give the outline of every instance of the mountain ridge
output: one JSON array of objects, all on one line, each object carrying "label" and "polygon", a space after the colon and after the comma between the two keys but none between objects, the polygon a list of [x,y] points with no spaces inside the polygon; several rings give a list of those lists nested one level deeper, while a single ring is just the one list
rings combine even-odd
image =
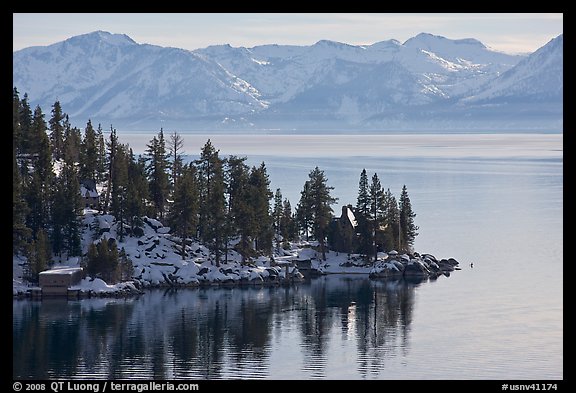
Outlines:
[{"label": "mountain ridge", "polygon": [[[528,127],[562,129],[563,57],[563,34],[528,56],[510,55],[491,50],[478,40],[471,38],[454,40],[422,32],[402,43],[392,39],[368,45],[353,45],[326,40],[307,46],[269,44],[249,48],[218,45],[192,50],[137,43],[127,35],[96,31],[46,46],[26,48],[13,53],[13,84],[21,93],[27,92],[33,105],[38,104],[46,111],[58,99],[74,124],[82,125],[89,119],[129,130],[155,130],[162,126],[188,130],[283,129],[318,127],[357,130],[389,130],[401,128],[428,129],[443,127],[449,129],[490,127],[506,129],[526,127],[524,103],[534,104],[536,95],[540,97],[542,121],[531,120]],[[499,119],[504,112],[509,120],[500,125],[489,116]],[[463,113],[477,123],[462,122]],[[494,111],[487,110],[487,105],[493,105]],[[555,77],[548,75],[552,69]]]}]

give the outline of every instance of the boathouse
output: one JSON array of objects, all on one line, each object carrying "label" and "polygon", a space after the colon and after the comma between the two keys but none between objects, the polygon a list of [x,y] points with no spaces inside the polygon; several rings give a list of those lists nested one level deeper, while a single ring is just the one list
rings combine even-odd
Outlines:
[{"label": "boathouse", "polygon": [[80,283],[83,269],[80,267],[62,267],[54,269],[48,270],[39,273],[39,285],[42,290],[42,296],[67,296],[69,288]]}]

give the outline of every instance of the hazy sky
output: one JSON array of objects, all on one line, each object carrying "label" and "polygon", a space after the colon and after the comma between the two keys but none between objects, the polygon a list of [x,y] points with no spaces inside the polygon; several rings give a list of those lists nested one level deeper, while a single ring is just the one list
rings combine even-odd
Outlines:
[{"label": "hazy sky", "polygon": [[31,46],[48,45],[77,35],[99,30],[127,34],[137,42],[182,48],[191,50],[217,44],[250,47],[269,43],[304,45],[310,45],[322,39],[337,41],[355,45],[368,44],[390,39],[396,39],[403,42],[421,32],[431,33],[453,39],[476,38],[492,49],[512,53],[523,53],[532,52],[563,32],[563,14],[536,14],[532,13],[510,14],[466,14],[396,13],[392,14],[332,13],[293,14],[245,13],[199,13],[177,14],[162,13],[148,14],[139,13],[99,14],[82,13],[46,14],[13,14],[13,51]]}]

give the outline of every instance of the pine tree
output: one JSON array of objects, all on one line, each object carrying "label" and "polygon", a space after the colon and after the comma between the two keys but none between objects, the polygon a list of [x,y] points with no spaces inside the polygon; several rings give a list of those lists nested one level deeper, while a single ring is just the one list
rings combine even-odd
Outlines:
[{"label": "pine tree", "polygon": [[79,218],[81,211],[80,187],[78,177],[78,172],[74,162],[65,159],[60,173],[54,183],[54,191],[52,194],[52,212],[51,223],[52,231],[51,235],[52,247],[53,252],[61,256],[63,252],[67,252],[67,256],[76,256],[81,255],[81,249],[80,238],[81,232]]},{"label": "pine tree", "polygon": [[202,149],[201,154],[199,159],[195,161],[198,175],[199,197],[199,233],[200,239],[204,241],[215,255],[216,266],[220,266],[220,261],[221,253],[224,248],[223,244],[226,238],[226,224],[225,219],[226,215],[225,184],[224,179],[223,160],[219,158],[218,152],[213,146],[209,139]]},{"label": "pine tree", "polygon": [[41,180],[37,171],[32,172],[30,180],[25,189],[24,193],[25,202],[28,207],[28,213],[26,216],[26,227],[30,229],[33,237],[35,239],[39,230],[47,227],[48,219],[47,213],[48,211],[47,202],[48,198],[43,195],[43,189]]},{"label": "pine tree", "polygon": [[98,153],[99,155],[96,133],[92,125],[91,120],[88,120],[85,130],[83,139],[80,146],[80,167],[79,174],[82,179],[96,180],[97,176],[97,170],[99,162]]},{"label": "pine tree", "polygon": [[176,180],[178,179],[183,166],[183,148],[184,142],[182,136],[175,131],[170,135],[169,147],[168,148],[169,152],[168,155],[172,161],[170,166],[171,172],[170,179],[172,190],[174,190],[176,185]]},{"label": "pine tree", "polygon": [[169,181],[167,171],[169,165],[168,158],[165,147],[165,142],[162,128],[157,137],[155,136],[147,146],[146,153],[146,157],[148,163],[146,167],[149,181],[149,194],[153,204],[155,216],[163,219],[165,206],[169,190]]},{"label": "pine tree", "polygon": [[132,149],[129,150],[128,169],[128,182],[127,189],[126,212],[128,219],[131,233],[135,235],[142,233],[136,228],[141,228],[144,224],[141,218],[145,213],[145,202],[148,197],[148,185],[145,172],[145,162],[143,157],[139,157],[138,161],[136,161]]},{"label": "pine tree", "polygon": [[116,217],[118,238],[120,242],[124,242],[124,237],[126,233],[125,227],[127,218],[128,200],[129,197],[128,190],[129,181],[128,176],[128,163],[129,159],[127,146],[122,144],[117,144],[113,163],[113,174],[111,180],[111,200],[110,211]]},{"label": "pine tree", "polygon": [[52,149],[53,155],[56,160],[62,159],[64,155],[64,124],[63,126],[64,117],[61,106],[59,101],[57,101],[53,104],[52,111],[52,116],[49,121],[49,128],[51,132],[50,136],[50,140],[52,145]]},{"label": "pine tree", "polygon": [[283,199],[281,189],[277,188],[274,194],[274,203],[272,216],[273,220],[273,226],[276,234],[280,234],[280,222],[282,217],[283,211]]},{"label": "pine tree", "polygon": [[272,246],[273,231],[272,220],[270,213],[270,204],[273,194],[269,188],[270,183],[265,164],[263,161],[259,167],[253,167],[250,174],[248,200],[254,215],[253,220],[255,247],[256,251],[262,251],[269,256]]},{"label": "pine tree", "polygon": [[332,218],[333,211],[331,205],[337,202],[337,198],[331,197],[330,192],[334,188],[327,185],[327,179],[324,174],[324,172],[317,167],[309,173],[310,191],[310,196],[312,216],[312,227],[315,238],[319,242],[323,260],[326,260],[325,247],[326,238],[328,227]]},{"label": "pine tree", "polygon": [[65,188],[64,181],[61,181],[61,175],[56,180],[55,189],[51,197],[52,208],[51,227],[51,244],[53,253],[61,258],[62,254],[65,250],[64,231],[66,211]]},{"label": "pine tree", "polygon": [[254,232],[252,225],[253,211],[248,203],[248,181],[250,174],[250,169],[245,163],[247,157],[230,156],[226,161],[226,165],[227,203],[226,226],[227,237],[240,236],[240,240],[235,249],[242,255],[242,261],[245,262],[247,257],[251,254],[250,238]]},{"label": "pine tree", "polygon": [[400,238],[401,242],[399,248],[403,247],[404,250],[411,251],[413,246],[414,240],[418,234],[417,230],[420,228],[414,224],[414,218],[416,215],[412,210],[411,203],[406,186],[407,185],[403,185],[399,202],[400,234]]},{"label": "pine tree", "polygon": [[13,89],[13,136],[12,141],[14,153],[18,156],[21,152],[21,142],[22,138],[20,121],[21,103],[18,91],[15,86]]},{"label": "pine tree", "polygon": [[374,262],[377,260],[377,248],[378,244],[377,239],[377,233],[385,221],[385,197],[377,174],[375,173],[372,178],[369,190],[368,198],[370,211],[369,215],[372,225],[372,234]]},{"label": "pine tree", "polygon": [[298,229],[304,233],[307,241],[309,240],[309,236],[311,229],[313,219],[312,204],[313,202],[311,198],[310,186],[310,182],[308,179],[304,184],[303,189],[300,194],[300,199],[296,209],[296,217],[297,225]]},{"label": "pine tree", "polygon": [[34,114],[30,134],[33,141],[30,142],[30,152],[33,156],[33,165],[44,185],[48,184],[53,173],[52,154],[45,121],[44,120],[44,115],[39,105],[34,111]]},{"label": "pine tree", "polygon": [[16,149],[14,144],[13,147],[13,179],[12,188],[13,192],[12,203],[13,208],[12,212],[13,226],[13,254],[18,255],[25,251],[26,244],[31,240],[31,230],[26,225],[26,217],[29,213],[30,210],[24,197],[23,183],[20,175],[20,171],[16,159]]},{"label": "pine tree", "polygon": [[356,230],[359,235],[359,251],[366,255],[366,259],[370,255],[373,248],[372,246],[373,240],[373,226],[370,222],[370,200],[368,179],[367,174],[364,168],[360,174],[359,187],[355,215],[358,225]]},{"label": "pine tree", "polygon": [[385,238],[385,246],[388,251],[395,249],[398,250],[400,249],[399,244],[399,228],[400,218],[397,201],[393,194],[391,192],[389,188],[388,188],[384,195],[385,207],[385,217],[386,227],[384,236]]},{"label": "pine tree", "polygon": [[279,246],[279,244],[281,233],[281,222],[283,215],[283,200],[281,190],[280,188],[277,188],[274,197],[274,202],[272,218],[273,218],[273,225],[276,238]]},{"label": "pine tree", "polygon": [[73,163],[67,162],[64,166],[61,175],[63,183],[65,199],[64,224],[64,236],[65,246],[69,256],[81,256],[81,224],[79,220],[81,209],[80,188],[77,170]]},{"label": "pine tree", "polygon": [[52,167],[52,156],[49,141],[41,108],[38,106],[34,112],[34,116],[31,127],[29,131],[30,136],[34,135],[34,143],[29,145],[29,154],[26,160],[30,162],[33,170],[24,192],[26,202],[30,210],[28,212],[26,219],[26,226],[31,229],[33,238],[37,239],[38,232],[41,228],[47,230],[51,218],[50,203],[51,195],[53,187],[54,175]]},{"label": "pine tree", "polygon": [[64,121],[64,159],[74,162],[80,162],[80,150],[82,138],[80,129],[76,127],[71,127],[69,122],[68,115],[66,115]]},{"label": "pine tree", "polygon": [[28,97],[27,93],[23,93],[25,94],[20,102],[19,111],[18,121],[19,119],[19,138],[18,142],[19,148],[19,152],[22,154],[29,154],[31,150],[31,146],[33,137],[30,133],[32,126],[32,112],[28,101]]},{"label": "pine tree", "polygon": [[114,164],[116,152],[117,152],[118,139],[116,135],[116,130],[111,126],[110,139],[106,143],[107,153],[108,157],[107,162],[108,166],[108,170],[106,182],[107,183],[105,197],[102,206],[104,214],[107,214],[110,204],[110,195],[112,187],[112,183],[114,174],[114,170],[115,164]]},{"label": "pine tree", "polygon": [[186,239],[194,235],[198,221],[198,191],[195,166],[190,165],[182,167],[182,173],[177,182],[173,197],[174,201],[171,208],[169,216],[169,222],[174,231],[181,239],[182,245],[181,254],[182,260],[186,259]]},{"label": "pine tree", "polygon": [[280,231],[285,243],[291,241],[295,239],[297,230],[296,231],[296,226],[290,202],[288,199],[285,199],[283,203],[283,208],[282,215],[280,223]]},{"label": "pine tree", "polygon": [[356,207],[356,212],[354,213],[360,214],[365,217],[368,217],[370,212],[370,206],[368,184],[368,179],[367,174],[365,169],[363,169],[360,176],[359,184],[359,188]]},{"label": "pine tree", "polygon": [[105,141],[101,124],[98,124],[98,127],[96,131],[96,146],[97,152],[96,175],[96,182],[99,183],[105,181],[106,179],[107,166],[106,147]]}]

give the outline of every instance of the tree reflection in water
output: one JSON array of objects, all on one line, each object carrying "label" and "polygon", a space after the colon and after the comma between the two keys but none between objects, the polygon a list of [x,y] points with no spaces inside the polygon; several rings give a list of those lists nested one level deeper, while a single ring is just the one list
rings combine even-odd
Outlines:
[{"label": "tree reflection in water", "polygon": [[[375,281],[359,275],[329,275],[291,287],[185,289],[181,290],[153,290],[136,299],[92,299],[70,302],[58,300],[31,301],[15,300],[13,304],[13,375],[14,379],[31,378],[72,378],[77,377],[115,379],[147,378],[162,379],[197,378],[207,379],[226,378],[275,378],[270,369],[285,368],[292,371],[288,378],[335,378],[334,371],[330,369],[330,354],[337,340],[348,342],[355,340],[356,354],[349,354],[361,378],[374,378],[385,373],[387,358],[398,356],[408,349],[410,326],[417,282],[395,281]],[[271,364],[273,360],[282,364]]]}]

